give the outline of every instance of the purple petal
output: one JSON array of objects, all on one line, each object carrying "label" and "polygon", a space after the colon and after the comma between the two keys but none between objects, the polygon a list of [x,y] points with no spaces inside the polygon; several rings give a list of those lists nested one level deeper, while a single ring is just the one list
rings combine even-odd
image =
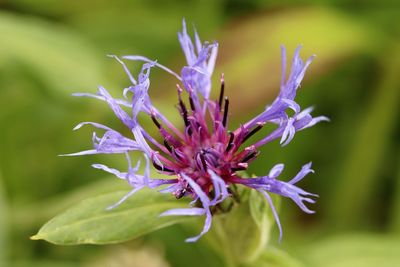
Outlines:
[{"label": "purple petal", "polygon": [[[58,156],[73,156],[90,155],[99,154],[99,152],[95,149],[90,149],[92,150],[88,150],[72,153],[66,154],[62,154]],[[110,153],[111,155],[111,152]]]},{"label": "purple petal", "polygon": [[183,19],[182,26],[182,32],[178,32],[178,38],[187,61],[187,66],[183,67],[181,73],[182,82],[187,91],[195,90],[195,94],[200,93],[205,99],[209,98],[211,87],[211,76],[215,66],[215,63],[218,51],[218,45],[216,42],[212,44],[205,43],[203,46],[196,32],[195,33],[195,42],[197,51],[197,55],[193,43],[189,35],[188,35],[185,21]]},{"label": "purple petal", "polygon": [[286,99],[281,99],[282,102],[288,105],[285,108],[285,109],[288,108],[292,109],[295,113],[299,113],[300,112],[300,108],[299,104],[297,104],[294,100]]},{"label": "purple petal", "polygon": [[97,128],[107,130],[107,131],[112,130],[112,129],[104,125],[98,123],[92,122],[82,122],[80,123],[73,128],[74,131],[79,129],[83,126],[87,125],[91,125]]},{"label": "purple petal", "polygon": [[287,183],[291,184],[295,184],[299,181],[303,179],[306,175],[310,173],[314,173],[314,170],[311,169],[312,163],[313,162],[308,162],[310,163],[305,164],[296,176]]},{"label": "purple petal", "polygon": [[181,177],[185,180],[186,180],[197,196],[200,200],[202,204],[205,211],[206,217],[205,223],[203,229],[199,235],[191,238],[186,239],[186,242],[194,242],[198,240],[201,236],[208,232],[211,226],[212,216],[211,211],[210,213],[209,207],[211,203],[209,199],[196,182],[186,175],[182,173],[181,172]]},{"label": "purple petal", "polygon": [[275,207],[271,198],[267,192],[261,190],[257,190],[262,193],[268,202],[275,220],[279,230],[279,242],[281,242],[283,234],[282,226],[281,225],[280,220]]},{"label": "purple petal", "polygon": [[195,62],[196,56],[194,50],[193,44],[187,32],[187,29],[185,20],[183,18],[182,25],[182,32],[178,32],[178,39],[181,45],[181,47],[183,51],[186,58],[188,65],[193,65]]},{"label": "purple petal", "polygon": [[99,95],[104,97],[106,102],[108,103],[110,107],[114,112],[115,114],[124,124],[130,128],[133,128],[134,124],[133,120],[128,115],[125,111],[123,111],[119,105],[115,100],[115,99],[111,97],[111,96],[106,89],[100,86],[99,89]]},{"label": "purple petal", "polygon": [[[105,97],[99,95],[88,93],[74,93],[71,95],[79,97],[88,97],[98,99],[104,101],[106,101]],[[114,99],[116,103],[122,106],[128,107],[132,107],[132,104],[126,101],[127,100],[119,99]]]},{"label": "purple petal", "polygon": [[285,129],[282,135],[281,141],[280,142],[282,146],[285,146],[290,143],[290,142],[294,137],[296,130],[294,126],[293,127],[294,119],[292,118],[290,118],[287,122]]},{"label": "purple petal", "polygon": [[178,209],[174,209],[168,210],[160,214],[159,216],[163,217],[164,216],[200,216],[205,214],[206,213],[205,209],[201,208],[176,208]]},{"label": "purple petal", "polygon": [[125,180],[127,176],[127,173],[122,173],[116,169],[110,168],[108,166],[101,164],[92,164],[92,167],[98,169],[102,170],[115,175],[117,177]]},{"label": "purple petal", "polygon": [[177,79],[181,81],[181,77],[176,73],[163,65],[160,64],[156,62],[155,61],[142,56],[136,55],[127,55],[121,57],[124,59],[136,61],[142,61],[150,63],[152,63],[157,67],[176,77]]},{"label": "purple petal", "polygon": [[325,116],[317,116],[319,117],[312,118],[310,122],[308,124],[301,128],[301,130],[311,127],[318,123],[322,121],[326,121],[328,122],[331,120],[327,117]]},{"label": "purple petal", "polygon": [[209,207],[210,205],[210,201],[207,195],[206,195],[198,184],[188,176],[183,173],[181,173],[182,178],[186,181],[187,181],[190,186],[199,198],[203,205],[203,208]]},{"label": "purple petal", "polygon": [[226,199],[229,195],[225,181],[211,170],[208,170],[208,172],[210,176],[213,183],[215,192],[215,196],[213,200],[211,201],[212,205],[216,205],[216,204],[220,203]]},{"label": "purple petal", "polygon": [[206,218],[205,223],[203,229],[200,234],[194,237],[188,238],[184,241],[187,242],[195,242],[203,235],[208,232],[211,226],[212,219],[212,215],[209,209],[206,209]]},{"label": "purple petal", "polygon": [[124,62],[121,60],[115,55],[108,55],[108,56],[113,58],[115,59],[123,66],[124,70],[129,78],[132,84],[135,85],[137,84],[136,80],[134,78]]},{"label": "purple petal", "polygon": [[110,210],[113,209],[121,204],[127,199],[135,193],[143,188],[144,187],[137,187],[132,190],[122,198],[116,203],[106,208],[106,210]]},{"label": "purple petal", "polygon": [[268,175],[271,178],[275,178],[279,176],[283,170],[284,168],[284,164],[276,164],[270,171]]},{"label": "purple petal", "polygon": [[175,184],[173,184],[163,189],[159,190],[158,191],[158,192],[163,193],[172,193],[183,188],[181,184],[177,183]]},{"label": "purple petal", "polygon": [[[284,73],[282,73],[282,77],[281,88],[280,97],[287,99],[294,100],[296,94],[296,90],[298,89],[308,67],[311,63],[314,57],[314,56],[310,57],[305,64],[303,62],[299,55],[300,54],[301,46],[298,46],[295,51],[292,62],[291,70],[287,81],[284,81]],[[285,50],[281,48],[282,52],[282,60],[286,60],[286,55]],[[282,70],[285,69],[284,71],[286,72],[286,67],[283,67]],[[282,62],[282,65],[286,64],[286,62]]]},{"label": "purple petal", "polygon": [[194,33],[195,37],[195,41],[197,52],[197,53],[201,53],[200,52],[202,48],[202,44],[199,36],[197,31],[196,30],[195,28]]},{"label": "purple petal", "polygon": [[273,132],[256,143],[254,145],[255,147],[259,147],[264,145],[282,136],[282,135],[284,131],[284,127],[278,127],[277,129],[273,131]]},{"label": "purple petal", "polygon": [[149,184],[150,176],[150,161],[149,157],[145,154],[144,155],[146,162],[146,164],[144,174],[144,184],[147,185]]},{"label": "purple petal", "polygon": [[281,56],[282,66],[281,83],[281,88],[283,87],[286,79],[286,49],[282,44],[281,47]]},{"label": "purple petal", "polygon": [[150,158],[154,158],[155,162],[161,166],[162,166],[162,163],[159,161],[154,152],[150,147],[146,141],[143,135],[138,126],[137,126],[132,129],[132,132],[138,145],[143,152]]},{"label": "purple petal", "polygon": [[216,46],[212,46],[211,51],[208,62],[207,66],[207,70],[210,75],[213,73],[215,66],[216,59],[218,54],[218,44],[214,45]]},{"label": "purple petal", "polygon": [[91,125],[97,128],[106,130],[102,138],[96,137],[96,133],[93,133],[93,144],[96,150],[89,150],[77,153],[69,154],[67,155],[71,156],[75,155],[98,154],[123,153],[130,151],[134,151],[141,150],[137,142],[131,139],[125,137],[116,131],[108,127],[98,123],[90,122],[82,122],[75,127],[74,130],[80,129],[83,125]]}]

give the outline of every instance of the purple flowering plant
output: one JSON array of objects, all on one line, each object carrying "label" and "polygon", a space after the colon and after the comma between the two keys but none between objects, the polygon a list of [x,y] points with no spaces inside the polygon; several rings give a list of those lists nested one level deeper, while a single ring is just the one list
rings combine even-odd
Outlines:
[{"label": "purple flowering plant", "polygon": [[[311,57],[304,62],[300,57],[300,46],[295,50],[290,71],[287,77],[286,56],[285,47],[281,46],[282,64],[282,74],[279,94],[271,105],[267,106],[259,115],[242,124],[236,129],[229,129],[229,99],[225,95],[225,82],[222,74],[218,99],[210,99],[211,79],[214,69],[218,51],[218,43],[202,43],[196,31],[193,40],[188,33],[184,20],[183,29],[177,35],[187,62],[179,74],[153,60],[140,56],[132,55],[119,57],[112,55],[123,67],[130,81],[131,85],[123,90],[123,99],[113,98],[105,88],[99,87],[97,94],[79,93],[74,95],[96,98],[106,102],[118,118],[132,132],[132,137],[127,137],[104,125],[93,122],[82,122],[73,129],[78,129],[85,125],[90,125],[104,131],[102,137],[93,132],[93,149],[71,154],[69,156],[95,154],[125,154],[129,166],[126,173],[101,164],[93,164],[94,168],[103,170],[127,181],[134,188],[108,210],[115,208],[136,192],[146,187],[174,195],[177,199],[188,197],[193,200],[188,208],[176,208],[165,211],[159,216],[205,216],[204,227],[199,235],[186,239],[187,242],[195,242],[210,230],[214,213],[224,200],[234,197],[236,185],[241,185],[258,191],[264,196],[270,207],[282,239],[282,228],[270,194],[275,194],[292,199],[305,213],[314,213],[304,203],[315,203],[315,195],[300,188],[295,184],[312,172],[311,163],[305,164],[293,179],[287,182],[278,179],[284,168],[284,164],[276,164],[267,175],[255,177],[246,176],[245,172],[260,153],[260,147],[278,138],[282,146],[289,144],[294,137],[295,133],[328,119],[323,116],[311,117],[312,108],[302,109],[295,101],[296,94],[307,69],[315,56]],[[160,68],[177,78],[177,103],[178,112],[182,119],[184,127],[180,129],[170,122],[153,104],[149,95],[150,81],[150,73],[153,68]],[[140,112],[150,117],[159,132],[159,136],[152,136],[137,119]],[[133,167],[129,153],[137,150],[142,153],[146,162],[143,174],[139,174],[140,160]],[[140,61],[144,63],[138,77],[133,76],[123,60]],[[267,123],[276,125],[275,129],[265,136],[258,137],[257,141],[250,142]],[[151,176],[151,164],[159,174],[170,176],[169,180]]]}]

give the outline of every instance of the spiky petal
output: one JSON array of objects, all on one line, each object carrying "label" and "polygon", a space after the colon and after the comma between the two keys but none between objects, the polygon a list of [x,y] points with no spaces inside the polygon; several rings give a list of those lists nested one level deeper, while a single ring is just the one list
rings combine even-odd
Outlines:
[{"label": "spiky petal", "polygon": [[[127,181],[134,189],[109,208],[113,208],[121,204],[127,198],[144,187],[155,188],[168,185],[158,190],[162,193],[171,193],[177,198],[188,197],[192,198],[192,207],[167,210],[159,216],[205,216],[205,223],[200,235],[186,239],[187,243],[196,241],[210,229],[212,221],[212,209],[231,196],[229,186],[238,184],[254,189],[263,194],[270,205],[282,238],[282,228],[276,211],[269,194],[275,194],[292,199],[305,213],[313,213],[304,203],[313,203],[316,196],[294,185],[312,171],[310,163],[305,165],[293,179],[287,182],[277,179],[283,170],[284,164],[276,164],[267,175],[254,178],[240,176],[240,171],[248,169],[250,163],[258,157],[260,147],[278,138],[282,145],[287,145],[294,137],[295,133],[328,119],[323,116],[314,118],[310,115],[312,108],[302,109],[294,100],[305,73],[314,57],[313,55],[304,63],[300,56],[300,45],[295,51],[289,75],[286,79],[286,50],[281,46],[282,60],[282,75],[279,94],[272,104],[257,116],[232,131],[228,126],[230,101],[225,95],[225,78],[221,75],[221,86],[219,98],[215,100],[209,99],[211,87],[211,77],[214,69],[218,48],[218,43],[202,43],[196,31],[194,42],[188,34],[185,21],[183,21],[183,30],[177,35],[187,62],[182,68],[180,74],[151,59],[135,55],[119,57],[112,55],[124,69],[131,84],[122,91],[123,99],[116,99],[103,87],[99,87],[97,94],[80,93],[75,96],[92,97],[106,102],[119,120],[130,130],[133,136],[129,138],[108,127],[98,123],[86,122],[79,124],[75,129],[87,124],[104,131],[102,138],[93,133],[93,149],[68,155],[124,153],[128,162],[128,172],[122,172],[101,164],[93,164],[94,168],[103,170]],[[178,80],[177,93],[178,111],[184,126],[181,130],[170,122],[152,103],[149,94],[151,69],[157,67],[174,76]],[[140,113],[148,114],[159,133],[159,138],[152,137],[139,122],[138,117]],[[133,151],[142,152],[146,163],[144,174],[138,174],[140,161],[132,168],[129,153]],[[255,137],[266,123],[275,124],[277,128],[251,145],[243,145],[246,141]],[[138,77],[133,76],[123,60],[143,61],[144,63]],[[150,164],[160,173],[171,176],[171,180],[150,177]],[[288,110],[292,110],[293,116],[288,115]]]}]

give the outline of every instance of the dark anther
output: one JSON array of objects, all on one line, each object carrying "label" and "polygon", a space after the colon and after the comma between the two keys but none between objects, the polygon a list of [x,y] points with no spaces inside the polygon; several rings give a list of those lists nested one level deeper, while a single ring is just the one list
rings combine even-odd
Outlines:
[{"label": "dark anther", "polygon": [[153,165],[157,170],[165,172],[169,172],[174,173],[175,171],[165,167],[163,167],[154,162],[153,161]]},{"label": "dark anther", "polygon": [[192,134],[192,128],[191,130],[190,126],[186,127],[188,128],[188,135],[191,136]]},{"label": "dark anther", "polygon": [[159,122],[157,120],[154,115],[151,115],[152,120],[159,130],[161,127],[161,126]]},{"label": "dark anther", "polygon": [[225,83],[222,75],[221,81],[221,85],[219,99],[219,107],[221,110],[222,104],[224,93]]},{"label": "dark anther", "polygon": [[192,134],[192,130],[190,129],[190,124],[188,118],[188,114],[187,109],[185,105],[181,99],[179,99],[179,104],[181,111],[182,116],[184,121],[184,123],[186,127],[189,127],[188,130],[188,134],[190,135]]},{"label": "dark anther", "polygon": [[205,171],[207,170],[207,166],[204,154],[205,154],[204,150],[203,149],[200,153],[200,157],[203,167]]},{"label": "dark anther", "polygon": [[181,99],[179,99],[179,103],[182,114],[184,121],[185,126],[188,126],[189,125],[188,116],[187,108],[186,107]]},{"label": "dark anther", "polygon": [[257,125],[253,130],[246,134],[242,141],[243,143],[256,133],[261,129],[263,128],[264,124],[261,124],[261,123]]},{"label": "dark anther", "polygon": [[224,127],[226,127],[228,113],[229,105],[229,101],[228,97],[225,97],[224,112],[223,118],[223,122],[222,122]]},{"label": "dark anther", "polygon": [[237,166],[239,167],[234,167],[230,169],[233,171],[240,171],[245,170],[248,168],[245,166]]},{"label": "dark anther", "polygon": [[229,132],[230,137],[229,140],[228,144],[226,148],[226,152],[229,152],[230,148],[231,149],[233,145],[234,134],[233,132]]},{"label": "dark anther", "polygon": [[194,110],[195,112],[195,106],[193,100],[193,99],[190,95],[189,98],[190,106],[193,112]]},{"label": "dark anther", "polygon": [[245,157],[243,158],[242,162],[246,162],[258,156],[259,154],[259,152],[258,151],[254,151],[250,153]]},{"label": "dark anther", "polygon": [[178,199],[182,198],[185,194],[187,190],[188,189],[184,188],[180,190],[175,194],[176,199]]},{"label": "dark anther", "polygon": [[171,154],[172,152],[172,150],[173,148],[165,138],[164,141],[164,145]]}]

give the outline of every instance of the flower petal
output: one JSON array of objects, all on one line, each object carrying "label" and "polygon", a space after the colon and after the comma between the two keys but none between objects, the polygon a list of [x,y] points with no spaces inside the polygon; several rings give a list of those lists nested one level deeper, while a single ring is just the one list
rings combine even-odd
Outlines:
[{"label": "flower petal", "polygon": [[159,216],[200,216],[206,214],[205,209],[201,208],[176,208],[178,209],[174,209],[168,210],[160,214]]},{"label": "flower petal", "polygon": [[281,242],[283,236],[283,232],[279,217],[277,213],[276,209],[271,198],[268,193],[262,190],[257,190],[262,193],[268,202],[275,220],[279,230],[279,242]]},{"label": "flower petal", "polygon": [[284,168],[284,164],[276,164],[270,171],[268,175],[271,178],[275,178],[279,176],[283,170]]}]

